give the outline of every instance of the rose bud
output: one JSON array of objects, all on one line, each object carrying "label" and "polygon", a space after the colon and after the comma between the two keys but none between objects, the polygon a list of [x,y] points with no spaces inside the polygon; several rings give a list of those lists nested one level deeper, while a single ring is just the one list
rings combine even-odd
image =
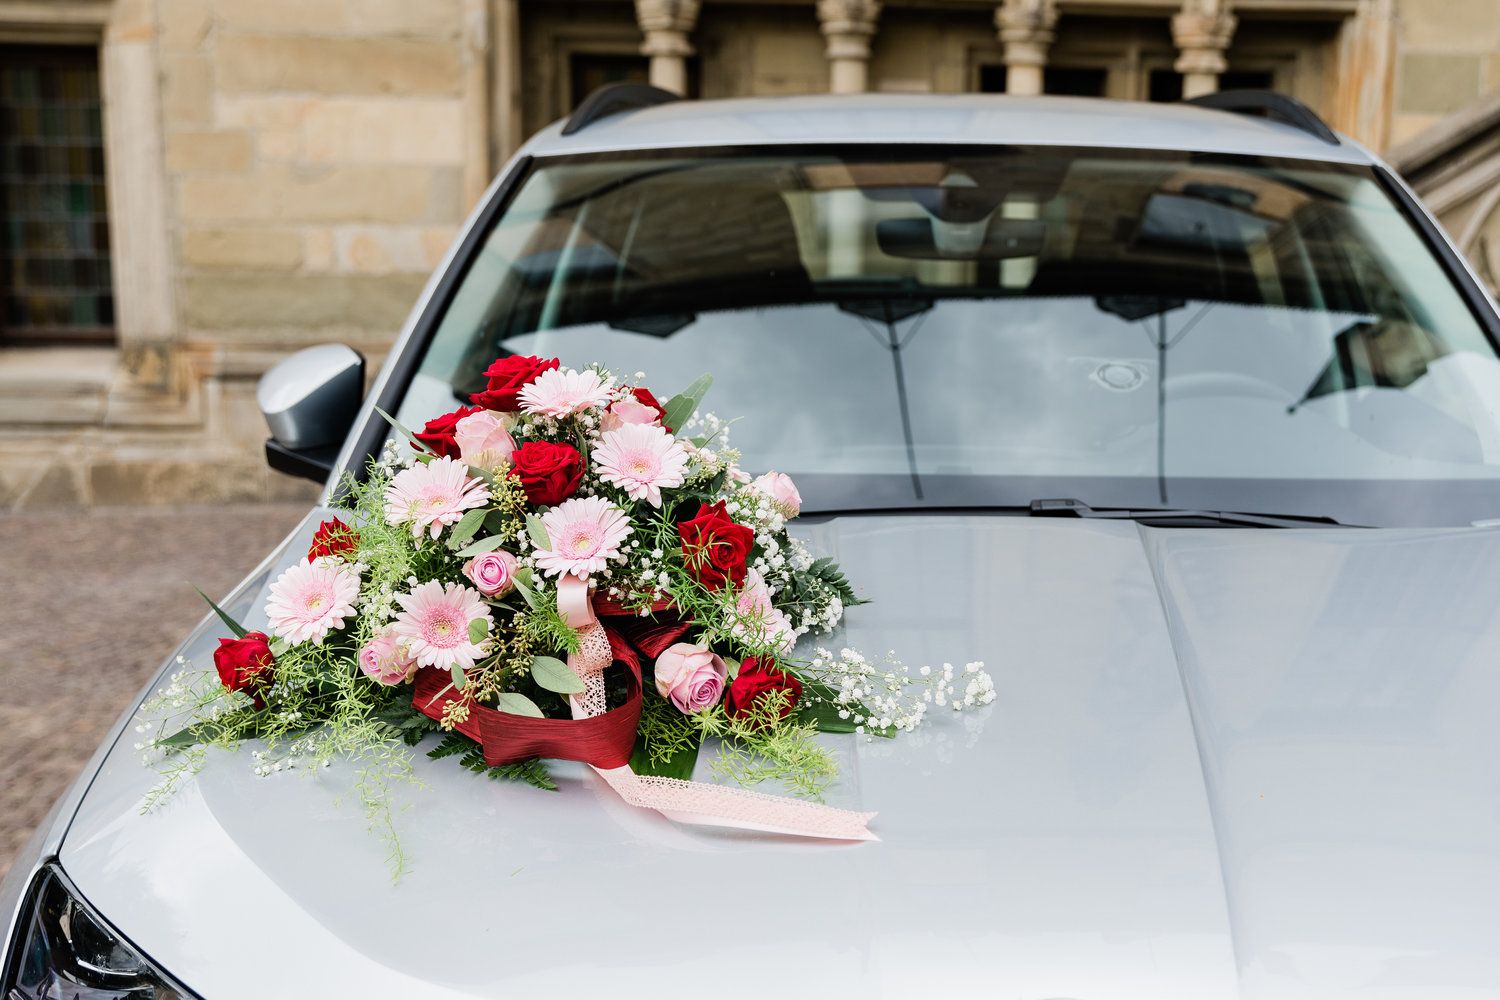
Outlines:
[{"label": "rose bud", "polygon": [[559,369],[560,360],[555,358],[544,361],[534,356],[513,355],[496,360],[485,373],[488,379],[487,390],[471,396],[471,401],[489,410],[504,412],[518,411],[520,407],[518,397],[520,390],[533,381],[545,371]]},{"label": "rose bud", "polygon": [[368,676],[382,685],[390,686],[411,680],[416,672],[418,665],[393,629],[388,627],[360,649],[357,657],[361,670]]},{"label": "rose bud", "polygon": [[772,470],[754,480],[750,487],[753,491],[772,498],[788,517],[794,517],[799,513],[802,499],[790,476]]},{"label": "rose bud", "polygon": [[520,480],[524,492],[532,503],[543,506],[555,506],[570,496],[578,489],[585,471],[584,461],[578,451],[570,445],[539,441],[528,441],[513,455],[514,475]]},{"label": "rose bud", "polygon": [[704,644],[677,643],[667,648],[655,661],[655,680],[658,693],[667,698],[685,715],[699,712],[717,703],[723,690],[727,674],[727,664]]},{"label": "rose bud", "polygon": [[223,686],[231,692],[244,691],[250,694],[256,709],[264,707],[262,693],[272,682],[274,659],[269,645],[270,637],[261,632],[247,632],[243,638],[219,640],[220,646],[213,652],[214,663]]},{"label": "rose bud", "polygon": [[747,657],[743,662],[740,670],[725,696],[726,709],[731,717],[741,718],[751,714],[759,700],[772,692],[787,690],[789,694],[778,715],[784,719],[796,705],[802,692],[802,684],[795,676],[775,669],[775,661],[770,658]]},{"label": "rose bud", "polygon": [[[626,424],[644,424],[660,426],[665,414],[664,409],[649,390],[642,387],[636,387],[632,390],[633,398],[616,401],[608,407],[601,420],[600,429],[607,432]],[[664,428],[670,433],[673,428]]]},{"label": "rose bud", "polygon": [[727,514],[725,501],[719,501],[713,504],[703,504],[694,519],[678,523],[678,530],[687,571],[704,587],[712,590],[741,585],[745,579],[749,552],[754,543],[755,534],[752,529],[736,522]]},{"label": "rose bud", "polygon": [[502,550],[479,554],[464,564],[462,571],[474,584],[477,590],[485,596],[494,597],[509,591],[514,585],[518,562],[515,556]]},{"label": "rose bud", "polygon": [[492,411],[482,410],[464,417],[457,422],[454,432],[454,439],[459,451],[459,459],[469,466],[491,472],[497,470],[502,463],[510,462],[516,446],[502,419]]},{"label": "rose bud", "polygon": [[357,554],[360,537],[358,533],[335,517],[329,520],[321,521],[312,541],[307,557],[309,562],[321,557],[331,556],[342,558],[351,558]]}]

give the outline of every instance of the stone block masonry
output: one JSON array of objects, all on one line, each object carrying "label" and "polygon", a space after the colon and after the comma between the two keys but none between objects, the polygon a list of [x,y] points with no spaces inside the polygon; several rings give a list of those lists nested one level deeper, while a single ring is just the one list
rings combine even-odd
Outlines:
[{"label": "stone block masonry", "polygon": [[0,350],[0,382],[19,387],[0,408],[0,510],[135,503],[216,502],[313,496],[316,490],[266,469],[260,449],[266,432],[252,401],[256,376],[281,356],[313,343],[336,339],[366,351],[373,368],[398,331],[433,267],[440,261],[490,169],[488,137],[468,134],[488,117],[488,96],[469,68],[490,37],[474,0],[116,0],[99,29],[103,62],[120,66],[105,83],[107,98],[130,103],[135,119],[106,118],[107,152],[115,174],[160,192],[165,228],[159,247],[139,239],[139,226],[120,227],[121,259],[163,281],[143,309],[122,308],[115,348],[82,348],[67,371],[44,355]]}]

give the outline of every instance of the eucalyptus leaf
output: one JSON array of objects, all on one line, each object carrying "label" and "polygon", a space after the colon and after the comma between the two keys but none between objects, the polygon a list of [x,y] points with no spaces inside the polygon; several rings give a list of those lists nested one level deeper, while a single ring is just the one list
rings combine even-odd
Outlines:
[{"label": "eucalyptus leaf", "polygon": [[544,717],[542,712],[535,703],[523,695],[509,692],[502,692],[497,695],[497,704],[500,711],[512,714],[540,718]]},{"label": "eucalyptus leaf", "polygon": [[704,374],[692,383],[686,390],[670,399],[664,407],[663,425],[679,431],[693,415],[713,382],[712,374]]},{"label": "eucalyptus leaf", "polygon": [[489,628],[490,622],[484,618],[475,618],[469,622],[468,629],[469,640],[473,644],[480,644],[485,640],[489,633]]},{"label": "eucalyptus leaf", "polygon": [[502,536],[492,535],[469,544],[458,551],[454,554],[460,557],[477,555],[493,551],[501,547],[505,540]]},{"label": "eucalyptus leaf", "polygon": [[454,688],[461,691],[466,685],[467,681],[464,669],[459,664],[455,664],[450,668],[450,672]]},{"label": "eucalyptus leaf", "polygon": [[547,690],[562,694],[580,694],[586,689],[582,679],[561,660],[550,656],[539,655],[533,658],[531,669],[532,677],[539,686]]},{"label": "eucalyptus leaf", "polygon": [[484,522],[487,511],[482,508],[469,510],[453,527],[450,531],[448,541],[450,547],[456,549],[471,538],[480,528]]},{"label": "eucalyptus leaf", "polygon": [[512,518],[510,514],[500,510],[490,510],[485,519],[485,528],[492,533],[501,532],[509,528]]},{"label": "eucalyptus leaf", "polygon": [[551,542],[545,526],[540,518],[533,514],[527,514],[526,523],[527,532],[534,546],[544,551],[551,551]]},{"label": "eucalyptus leaf", "polygon": [[726,665],[728,672],[728,678],[732,680],[736,678],[741,668],[741,661],[731,657],[725,656],[721,658]]}]

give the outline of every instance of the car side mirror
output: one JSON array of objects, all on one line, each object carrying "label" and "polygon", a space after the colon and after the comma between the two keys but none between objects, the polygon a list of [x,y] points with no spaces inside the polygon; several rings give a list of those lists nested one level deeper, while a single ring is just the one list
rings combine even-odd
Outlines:
[{"label": "car side mirror", "polygon": [[363,397],[365,360],[359,352],[340,344],[322,344],[296,352],[269,369],[258,382],[257,401],[272,435],[264,445],[269,466],[290,475],[324,483],[332,472],[341,447],[350,430]]}]

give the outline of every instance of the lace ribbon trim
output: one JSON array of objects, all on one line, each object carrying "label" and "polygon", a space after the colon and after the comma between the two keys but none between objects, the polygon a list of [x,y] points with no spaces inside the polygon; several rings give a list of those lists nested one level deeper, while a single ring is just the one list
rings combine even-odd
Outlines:
[{"label": "lace ribbon trim", "polygon": [[[879,840],[867,827],[875,812],[858,812],[756,791],[665,777],[637,775],[628,765],[610,768],[590,765],[629,805],[654,809],[676,822],[737,828],[802,836],[850,840]],[[569,697],[575,720],[593,718],[607,711],[603,673],[613,659],[608,637],[595,617],[585,584],[570,575],[559,584],[559,609],[580,634],[580,651],[569,656],[569,666],[585,683],[585,692]]]}]

